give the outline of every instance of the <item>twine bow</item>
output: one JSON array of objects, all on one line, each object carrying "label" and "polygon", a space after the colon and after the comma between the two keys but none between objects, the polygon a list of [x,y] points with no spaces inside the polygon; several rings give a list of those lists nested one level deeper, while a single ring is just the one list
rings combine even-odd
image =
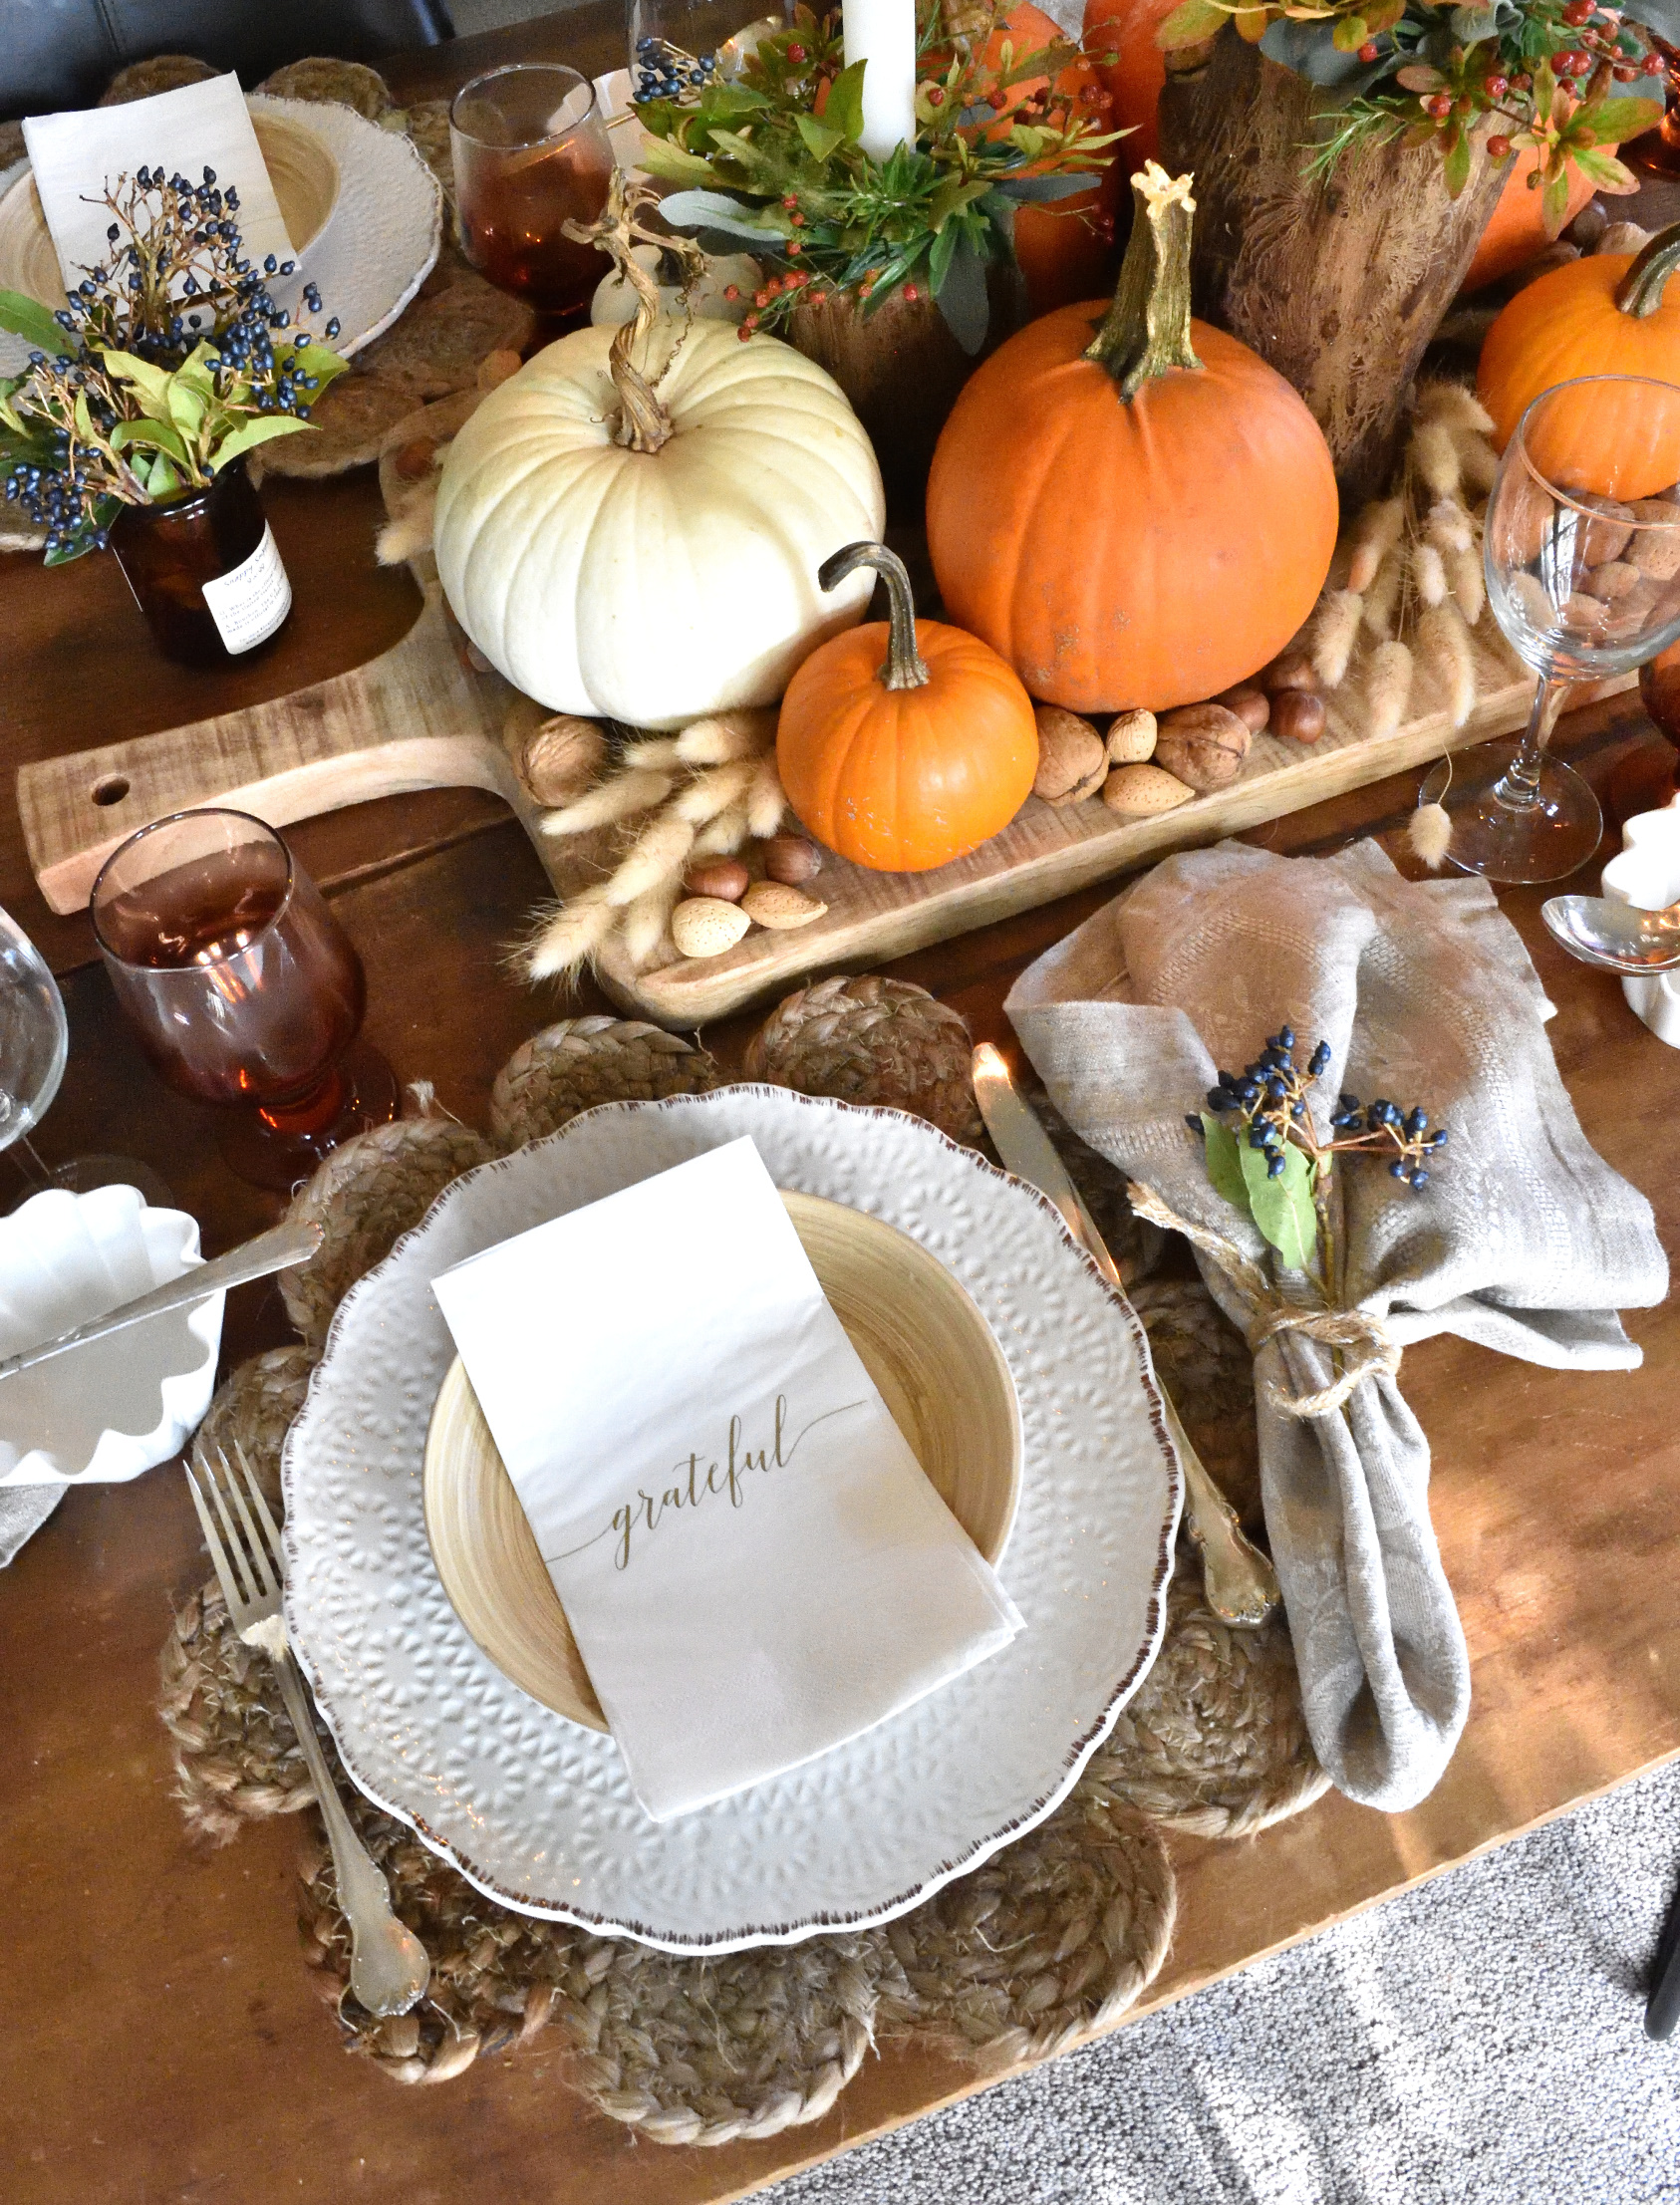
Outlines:
[{"label": "twine bow", "polygon": [[1251,1305],[1248,1345],[1253,1353],[1281,1333],[1294,1332],[1339,1352],[1345,1358],[1340,1375],[1326,1388],[1298,1396],[1268,1381],[1267,1396],[1280,1411],[1302,1420],[1321,1418],[1339,1410],[1364,1379],[1398,1375],[1403,1352],[1378,1317],[1359,1309],[1305,1309],[1284,1301],[1261,1269],[1226,1237],[1181,1218],[1153,1189],[1139,1182],[1128,1182],[1128,1195],[1135,1214],[1165,1230],[1180,1233],[1209,1257]]}]

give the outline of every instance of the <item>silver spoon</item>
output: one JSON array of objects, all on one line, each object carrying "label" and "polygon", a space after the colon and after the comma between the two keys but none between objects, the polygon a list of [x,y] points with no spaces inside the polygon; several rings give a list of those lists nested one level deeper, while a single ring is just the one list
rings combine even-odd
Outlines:
[{"label": "silver spoon", "polygon": [[1543,903],[1541,915],[1550,933],[1568,953],[1582,963],[1630,975],[1646,975],[1680,967],[1680,904],[1656,911],[1639,910],[1605,898],[1572,894],[1552,898]]}]

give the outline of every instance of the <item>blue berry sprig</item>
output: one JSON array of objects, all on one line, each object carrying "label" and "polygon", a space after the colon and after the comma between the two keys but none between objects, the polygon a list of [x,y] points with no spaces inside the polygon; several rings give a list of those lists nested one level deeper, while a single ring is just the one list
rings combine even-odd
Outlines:
[{"label": "blue berry sprig", "polygon": [[678,100],[719,80],[715,53],[695,57],[666,40],[644,36],[636,44],[636,84],[635,101]]}]

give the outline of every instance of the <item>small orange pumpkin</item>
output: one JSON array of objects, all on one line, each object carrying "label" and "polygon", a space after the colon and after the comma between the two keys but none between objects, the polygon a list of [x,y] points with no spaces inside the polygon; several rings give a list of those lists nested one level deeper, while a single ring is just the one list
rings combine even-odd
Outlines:
[{"label": "small orange pumpkin", "polygon": [[1032,702],[1008,666],[977,638],[945,624],[916,620],[908,574],[897,556],[878,543],[846,545],[819,568],[821,587],[830,591],[860,566],[871,566],[887,581],[891,621],[858,626],[820,646],[800,666],[782,698],[776,760],[789,804],[807,830],[837,854],[872,871],[925,871],[967,854],[1006,825],[1030,792],[1037,768],[1038,744]]},{"label": "small orange pumpkin", "polygon": [[[1507,304],[1487,336],[1478,371],[1478,393],[1494,420],[1494,441],[1503,450],[1533,399],[1558,384],[1592,376],[1633,376],[1680,386],[1680,292],[1670,301],[1664,294],[1680,263],[1680,224],[1652,238],[1639,255],[1587,255],[1535,281]],[[1593,472],[1594,486],[1623,500],[1650,495],[1680,479],[1680,437],[1674,426],[1677,410],[1664,409],[1660,434],[1651,419],[1623,419],[1620,408],[1604,404]],[[1625,402],[1637,408],[1637,392]]]},{"label": "small orange pumpkin", "polygon": [[1267,665],[1306,620],[1327,574],[1337,532],[1338,495],[1329,448],[1305,404],[1280,375],[1233,338],[1189,317],[1190,182],[1150,164],[1131,184],[1139,205],[1113,306],[1090,302],[1051,314],[1012,337],[967,384],[939,440],[926,507],[930,549],[947,611],[1010,662],[1035,697],[1079,711],[1169,707],[1218,694]]}]

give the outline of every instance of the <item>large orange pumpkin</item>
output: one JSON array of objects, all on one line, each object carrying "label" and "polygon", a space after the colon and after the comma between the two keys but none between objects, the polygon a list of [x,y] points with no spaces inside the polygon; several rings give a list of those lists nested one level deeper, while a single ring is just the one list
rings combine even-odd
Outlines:
[{"label": "large orange pumpkin", "polygon": [[977,638],[945,624],[916,620],[908,576],[897,556],[876,543],[855,543],[834,554],[818,572],[825,591],[862,566],[871,566],[888,581],[892,621],[856,627],[815,650],[801,665],[784,694],[778,723],[777,764],[788,802],[807,830],[836,853],[870,870],[923,872],[965,855],[1007,825],[1030,792],[1037,768],[1038,744],[1032,702],[1008,666]]},{"label": "large orange pumpkin", "polygon": [[930,550],[948,613],[1006,658],[1035,696],[1078,710],[1159,709],[1211,696],[1256,673],[1287,643],[1310,613],[1334,552],[1338,512],[1333,464],[1322,434],[1298,394],[1250,349],[1189,316],[1190,178],[1170,179],[1152,162],[1132,184],[1139,205],[1114,304],[1069,307],[1018,332],[967,384],[936,448],[927,505]]},{"label": "large orange pumpkin", "polygon": [[[1485,341],[1478,372],[1478,393],[1493,417],[1495,441],[1502,450],[1534,398],[1561,383],[1592,376],[1632,376],[1680,386],[1680,290],[1671,301],[1665,294],[1680,262],[1680,224],[1653,238],[1636,258],[1613,254],[1584,256],[1525,287],[1502,311]],[[1601,404],[1600,453],[1574,452],[1578,464],[1593,463],[1602,492],[1626,499],[1653,494],[1680,478],[1680,443],[1671,426],[1678,409],[1661,408],[1661,419],[1625,420],[1606,395]],[[1627,403],[1648,415],[1633,394]]]}]

